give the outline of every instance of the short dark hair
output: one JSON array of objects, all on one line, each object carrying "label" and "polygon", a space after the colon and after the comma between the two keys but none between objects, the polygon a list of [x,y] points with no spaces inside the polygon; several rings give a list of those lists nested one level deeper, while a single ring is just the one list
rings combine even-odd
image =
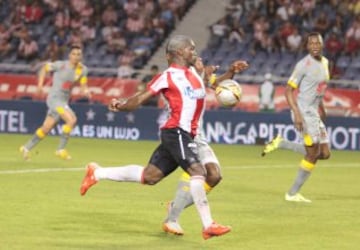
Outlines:
[{"label": "short dark hair", "polygon": [[152,65],[151,68],[151,70],[158,70],[160,68],[156,65]]},{"label": "short dark hair", "polygon": [[306,40],[306,46],[308,42],[310,37],[315,37],[313,36],[320,37],[322,40],[322,35],[318,32],[311,32],[307,35]]},{"label": "short dark hair", "polygon": [[77,49],[82,50],[82,46],[78,44],[72,44],[69,49],[70,53],[73,49]]}]

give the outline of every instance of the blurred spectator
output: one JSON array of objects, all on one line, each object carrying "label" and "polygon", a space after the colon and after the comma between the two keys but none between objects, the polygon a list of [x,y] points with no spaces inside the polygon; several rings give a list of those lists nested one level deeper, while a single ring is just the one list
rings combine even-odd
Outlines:
[{"label": "blurred spectator", "polygon": [[125,49],[121,55],[120,55],[118,60],[120,65],[126,65],[124,64],[132,65],[132,64],[136,57],[135,56],[134,52],[128,49]]},{"label": "blurred spectator", "polygon": [[233,26],[232,26],[229,34],[229,38],[228,38],[230,43],[234,44],[238,43],[242,43],[245,38],[245,33],[244,31],[238,22],[234,20],[234,22]]},{"label": "blurred spectator", "polygon": [[71,29],[76,30],[80,29],[82,25],[82,20],[80,15],[78,14],[77,14],[73,16],[74,17],[70,19],[70,27]]},{"label": "blurred spectator", "polygon": [[38,47],[37,42],[32,39],[29,33],[22,39],[21,40],[18,49],[18,58],[20,58],[25,59],[29,61],[35,58],[38,54]]},{"label": "blurred spectator", "polygon": [[136,12],[137,10],[138,12],[139,7],[138,2],[135,0],[127,0],[124,5],[123,7],[125,11],[125,12],[127,15],[128,16]]},{"label": "blurred spectator", "polygon": [[360,16],[357,16],[357,17],[352,23],[348,30],[346,32],[345,49],[346,53],[347,53],[352,56],[356,56],[356,55],[360,48]]},{"label": "blurred spectator", "polygon": [[325,49],[327,57],[331,60],[332,60],[336,61],[338,57],[343,50],[343,44],[340,37],[334,32],[332,32],[325,41]]},{"label": "blurred spectator", "polygon": [[19,32],[24,26],[25,28],[25,26],[22,21],[20,16],[19,15],[15,15],[10,19],[9,26],[9,32],[15,36],[17,36],[13,33]]},{"label": "blurred spectator", "polygon": [[70,23],[70,12],[68,7],[66,7],[63,1],[59,1],[58,7],[56,11],[54,23],[54,25],[57,29],[61,29],[69,27]]},{"label": "blurred spectator", "polygon": [[112,35],[120,31],[121,30],[117,27],[116,27],[114,23],[109,23],[109,25],[103,27],[101,31],[103,39],[103,40],[108,42],[112,37]]},{"label": "blurred spectator", "polygon": [[333,21],[333,24],[331,26],[330,31],[336,34],[337,35],[341,36],[342,32],[343,34],[344,28],[344,20],[340,14],[338,13],[336,13],[335,18]]},{"label": "blurred spectator", "polygon": [[21,25],[23,26],[19,26],[21,27],[12,33],[14,37],[21,39],[23,39],[28,36],[30,31],[29,31],[25,25]]},{"label": "blurred spectator", "polygon": [[238,22],[243,15],[244,11],[243,1],[241,0],[230,0],[230,2],[229,3],[225,5],[225,10],[230,14],[232,18]]},{"label": "blurred spectator", "polygon": [[229,29],[225,18],[223,18],[221,19],[210,27],[211,32],[211,36],[210,41],[211,42],[210,46],[212,47],[216,47],[220,45],[224,38],[228,36],[228,29]]},{"label": "blurred spectator", "polygon": [[278,2],[277,4],[277,0],[266,0],[265,3],[265,12],[267,17],[271,19],[275,19],[275,18],[277,14],[277,10],[279,7]]},{"label": "blurred spectator", "polygon": [[139,17],[141,16],[136,12],[133,12],[128,18],[126,22],[126,29],[127,33],[131,39],[137,35],[141,34],[145,26],[145,23],[143,17]]},{"label": "blurred spectator", "polygon": [[325,35],[325,34],[329,29],[330,23],[328,19],[327,15],[323,10],[316,19],[315,17],[314,28],[314,30],[318,32],[323,36]]},{"label": "blurred spectator", "polygon": [[312,13],[315,8],[316,4],[316,0],[302,0],[303,8],[305,13]]},{"label": "blurred spectator", "polygon": [[125,38],[124,38],[122,33],[119,31],[115,32],[113,32],[111,36],[107,40],[107,51],[111,53],[117,53],[121,52],[127,47],[127,43]]},{"label": "blurred spectator", "polygon": [[57,30],[55,35],[53,39],[53,40],[57,45],[59,49],[59,57],[62,58],[65,54],[69,41],[69,36],[66,34],[65,29],[61,29]]},{"label": "blurred spectator", "polygon": [[82,40],[85,41],[90,41],[95,39],[96,37],[96,21],[94,18],[90,18],[89,20],[84,22],[80,29],[81,34],[82,36]]},{"label": "blurred spectator", "polygon": [[131,78],[134,73],[134,70],[130,64],[126,62],[121,62],[120,60],[120,65],[119,65],[117,73],[117,77],[122,79]]},{"label": "blurred spectator", "polygon": [[277,18],[282,21],[285,22],[285,21],[289,21],[291,17],[295,14],[293,6],[290,0],[284,0],[283,2],[278,8],[276,12]]},{"label": "blurred spectator", "polygon": [[11,48],[10,38],[10,34],[9,30],[5,27],[5,25],[0,23],[0,55],[1,57],[4,56],[10,52]]},{"label": "blurred spectator", "polygon": [[264,75],[265,79],[265,80],[261,85],[259,89],[259,108],[261,112],[274,112],[275,108],[274,99],[275,93],[275,89],[274,85],[272,81],[272,74],[268,73]]},{"label": "blurred spectator", "polygon": [[35,0],[31,2],[33,3],[27,5],[25,9],[24,17],[26,22],[29,23],[36,23],[40,22],[43,16],[44,12],[39,0]]},{"label": "blurred spectator", "polygon": [[0,23],[0,56],[3,56],[9,53],[12,47],[10,41],[10,33],[9,29],[7,29],[5,25]]},{"label": "blurred spectator", "polygon": [[269,29],[270,24],[269,23],[266,19],[265,16],[260,16],[254,21],[253,25],[254,39],[260,41],[264,35]]},{"label": "blurred spectator", "polygon": [[350,0],[350,2],[348,6],[348,10],[356,16],[359,14],[360,14],[360,1],[358,0]]},{"label": "blurred spectator", "polygon": [[145,30],[143,33],[138,36],[134,38],[131,44],[131,48],[137,56],[150,56],[150,54],[153,48],[154,40],[151,36],[150,32],[149,30]]},{"label": "blurred spectator", "polygon": [[302,38],[300,34],[299,33],[298,28],[295,27],[292,34],[290,34],[287,38],[287,47],[290,52],[298,53],[302,48],[301,46],[302,44]]},{"label": "blurred spectator", "polygon": [[44,61],[52,61],[52,62],[60,59],[59,54],[60,56],[60,51],[58,46],[55,41],[51,41],[47,46],[44,53],[43,58]]},{"label": "blurred spectator", "polygon": [[76,29],[72,29],[74,30],[71,30],[69,38],[67,45],[76,44],[80,46],[82,46],[83,42],[82,37],[80,30]]},{"label": "blurred spectator", "polygon": [[343,72],[337,67],[333,60],[329,60],[329,67],[330,75],[331,79],[338,79],[342,76]]},{"label": "blurred spectator", "polygon": [[9,40],[11,36],[10,37],[10,32],[5,25],[5,24],[0,23],[0,41]]},{"label": "blurred spectator", "polygon": [[117,23],[118,19],[118,16],[116,11],[113,5],[112,4],[108,4],[105,9],[102,15],[102,21],[104,26],[108,26],[113,23],[113,24]]},{"label": "blurred spectator", "polygon": [[290,35],[294,33],[295,28],[291,23],[290,21],[286,21],[278,30],[275,37],[276,37],[275,41],[276,45],[276,47],[282,51],[285,51],[287,46],[287,39]]},{"label": "blurred spectator", "polygon": [[89,1],[88,0],[85,4],[85,7],[81,10],[79,14],[80,14],[82,21],[82,22],[87,21],[89,21],[90,20],[94,13],[94,9],[91,5]]},{"label": "blurred spectator", "polygon": [[260,40],[256,39],[254,39],[253,43],[252,43],[250,52],[253,56],[254,55],[258,52],[261,51],[268,53],[273,52],[274,48],[273,40],[271,36],[270,36],[266,33],[264,33],[260,38]]}]

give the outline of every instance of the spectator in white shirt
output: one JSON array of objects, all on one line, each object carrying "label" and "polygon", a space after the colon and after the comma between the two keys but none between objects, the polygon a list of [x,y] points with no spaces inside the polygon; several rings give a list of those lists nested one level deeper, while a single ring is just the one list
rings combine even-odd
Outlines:
[{"label": "spectator in white shirt", "polygon": [[37,42],[33,40],[29,34],[27,34],[21,41],[19,46],[18,49],[18,57],[21,58],[28,60],[31,60],[37,56],[38,52],[38,47]]},{"label": "spectator in white shirt", "polygon": [[259,107],[260,111],[265,112],[272,112],[275,110],[274,97],[275,93],[275,89],[274,85],[272,81],[272,76],[270,73],[266,73],[268,74],[265,74],[265,80],[261,85],[259,89]]}]

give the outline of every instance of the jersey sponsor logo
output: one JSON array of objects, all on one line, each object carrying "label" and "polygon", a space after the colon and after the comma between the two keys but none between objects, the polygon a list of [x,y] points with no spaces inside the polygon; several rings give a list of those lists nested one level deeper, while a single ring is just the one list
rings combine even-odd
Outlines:
[{"label": "jersey sponsor logo", "polygon": [[202,88],[196,89],[192,89],[192,88],[188,86],[189,87],[185,87],[184,91],[184,95],[190,98],[191,99],[201,99],[205,98],[206,93],[204,89]]},{"label": "jersey sponsor logo", "polygon": [[64,82],[62,85],[62,89],[66,90],[70,90],[71,86],[71,82]]},{"label": "jersey sponsor logo", "polygon": [[324,96],[327,86],[327,84],[324,80],[324,82],[321,82],[317,87],[316,91],[319,96]]}]

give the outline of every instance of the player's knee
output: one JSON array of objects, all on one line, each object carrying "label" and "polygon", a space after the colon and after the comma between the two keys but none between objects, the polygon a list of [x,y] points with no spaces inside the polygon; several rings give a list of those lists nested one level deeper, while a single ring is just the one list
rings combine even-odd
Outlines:
[{"label": "player's knee", "polygon": [[142,183],[148,185],[154,185],[158,183],[164,176],[160,170],[149,167],[146,167],[144,170],[142,177]]},{"label": "player's knee", "polygon": [[319,159],[324,160],[325,160],[329,159],[331,155],[330,152],[321,152],[319,156]]},{"label": "player's knee", "polygon": [[161,179],[155,178],[152,176],[147,176],[145,174],[142,180],[142,183],[146,185],[153,185],[157,184],[160,180]]},{"label": "player's knee", "polygon": [[213,175],[209,176],[209,174],[206,178],[206,182],[210,187],[214,187],[222,180],[222,176],[219,174],[215,175]]},{"label": "player's knee", "polygon": [[71,127],[73,128],[76,124],[77,123],[77,119],[78,118],[74,117],[71,119],[70,120],[67,124]]}]

